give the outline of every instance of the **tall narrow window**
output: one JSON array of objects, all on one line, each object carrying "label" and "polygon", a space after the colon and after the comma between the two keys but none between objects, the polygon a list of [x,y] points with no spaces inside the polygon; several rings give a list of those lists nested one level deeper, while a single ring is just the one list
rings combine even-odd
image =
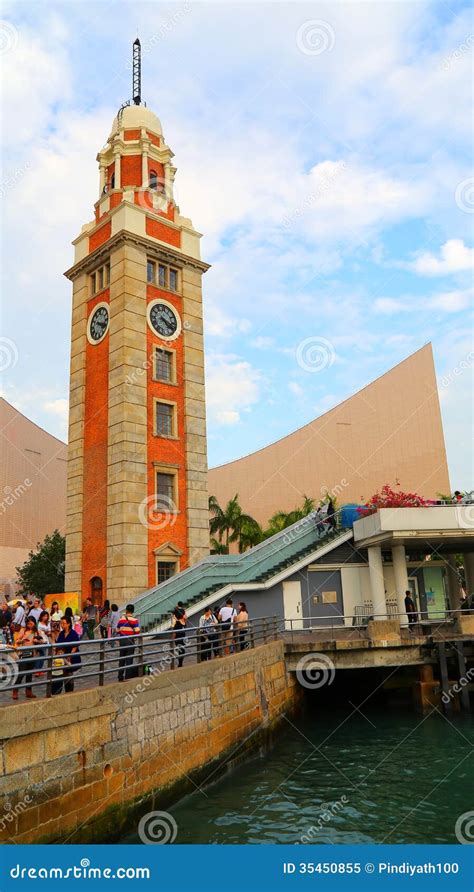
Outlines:
[{"label": "tall narrow window", "polygon": [[148,260],[147,263],[147,282],[150,283],[155,283],[155,263],[152,261]]},{"label": "tall narrow window", "polygon": [[178,275],[177,270],[170,268],[169,273],[169,286],[170,290],[175,291],[177,291],[178,285]]},{"label": "tall narrow window", "polygon": [[112,191],[115,187],[115,172],[113,172],[111,177],[110,184],[110,188]]},{"label": "tall narrow window", "polygon": [[91,292],[92,296],[96,291],[96,276],[95,272],[90,275]]},{"label": "tall narrow window", "polygon": [[150,170],[149,177],[149,188],[152,189],[156,190],[158,187],[158,180],[156,171],[152,170]]},{"label": "tall narrow window", "polygon": [[175,500],[174,496],[175,492],[175,476],[176,475],[158,472],[157,475],[157,510],[160,511],[166,510],[171,511],[175,510]]},{"label": "tall narrow window", "polygon": [[159,264],[158,271],[158,283],[160,287],[166,287],[166,268],[163,264]]},{"label": "tall narrow window", "polygon": [[97,288],[98,291],[102,290],[104,286],[104,270],[102,266],[97,272],[98,281]]},{"label": "tall narrow window", "polygon": [[165,382],[173,382],[173,352],[162,349],[157,349],[155,353],[155,378]]},{"label": "tall narrow window", "polygon": [[156,402],[156,431],[157,435],[166,436],[170,437],[174,435],[174,407],[171,405],[166,403]]},{"label": "tall narrow window", "polygon": [[110,263],[107,263],[104,268],[104,285],[107,286],[110,284]]}]

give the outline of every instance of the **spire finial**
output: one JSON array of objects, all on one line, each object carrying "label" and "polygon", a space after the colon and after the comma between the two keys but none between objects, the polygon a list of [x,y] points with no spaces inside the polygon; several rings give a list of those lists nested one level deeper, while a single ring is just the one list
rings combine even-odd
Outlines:
[{"label": "spire finial", "polygon": [[135,105],[140,105],[141,101],[141,45],[138,36],[133,43],[133,101]]}]

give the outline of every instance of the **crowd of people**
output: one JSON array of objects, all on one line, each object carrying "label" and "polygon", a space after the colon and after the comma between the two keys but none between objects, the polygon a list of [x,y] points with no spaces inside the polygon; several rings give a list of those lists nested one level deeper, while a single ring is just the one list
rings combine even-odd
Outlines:
[{"label": "crowd of people", "polygon": [[[139,620],[134,616],[134,605],[129,603],[121,615],[117,605],[105,600],[102,606],[95,605],[91,598],[87,598],[80,614],[74,613],[71,607],[66,607],[63,613],[55,600],[47,610],[40,596],[0,603],[0,644],[3,650],[15,655],[17,662],[12,697],[17,700],[23,688],[27,699],[36,699],[32,687],[34,679],[45,678],[48,665],[51,671],[51,691],[53,695],[74,690],[75,674],[82,665],[80,649],[81,640],[110,639],[111,648],[118,644],[118,681],[124,681],[138,675],[138,667],[135,663],[137,637],[141,632]],[[248,646],[249,616],[245,603],[241,601],[235,609],[229,597],[225,604],[215,611],[208,606],[200,618],[197,638],[199,658],[204,661],[244,650]],[[179,668],[183,666],[186,650],[186,632],[188,620],[184,604],[179,601],[171,614],[172,646],[172,659]],[[52,653],[51,664],[45,658]]]}]

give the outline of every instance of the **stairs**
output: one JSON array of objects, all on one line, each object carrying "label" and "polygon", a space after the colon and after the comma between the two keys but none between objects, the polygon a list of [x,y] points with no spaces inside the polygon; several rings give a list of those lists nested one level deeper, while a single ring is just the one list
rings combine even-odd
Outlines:
[{"label": "stairs", "polygon": [[346,541],[350,530],[341,527],[319,534],[312,514],[246,552],[236,555],[212,555],[190,568],[145,592],[135,600],[135,614],[140,620],[143,631],[149,631],[169,621],[171,611],[178,601],[182,601],[191,616],[195,605],[205,600],[212,601],[212,596],[230,584],[250,583],[263,584],[281,571],[294,565],[308,555],[333,541],[335,547],[339,540]]}]

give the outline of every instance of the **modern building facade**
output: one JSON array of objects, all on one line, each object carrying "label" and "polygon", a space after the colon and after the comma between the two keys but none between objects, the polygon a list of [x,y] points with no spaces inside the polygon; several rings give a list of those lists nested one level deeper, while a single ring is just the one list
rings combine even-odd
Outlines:
[{"label": "modern building facade", "polygon": [[398,478],[402,490],[417,492],[427,498],[435,498],[437,493],[449,493],[450,485],[431,343],[415,353],[322,416],[276,442],[243,458],[209,470],[209,491],[223,505],[237,493],[244,511],[264,525],[277,510],[288,511],[301,504],[304,494],[319,500],[326,491],[332,492],[340,503],[361,503],[388,482],[393,485]]},{"label": "modern building facade", "polygon": [[65,534],[66,502],[67,446],[28,419],[5,400],[0,398],[1,459],[0,470],[0,594],[9,598],[16,592],[16,568],[26,561],[29,551],[56,529]]},{"label": "modern building facade", "polygon": [[164,139],[161,123],[153,112],[140,103],[123,107],[115,118],[106,145],[98,154],[100,180],[94,220],[84,226],[75,241],[75,262],[66,274],[73,284],[67,521],[66,590],[89,595],[98,603],[107,597],[121,605],[143,590],[198,561],[209,552],[206,436],[201,279],[208,266],[200,260],[200,235],[189,220],[181,215],[173,197],[173,154]]}]

